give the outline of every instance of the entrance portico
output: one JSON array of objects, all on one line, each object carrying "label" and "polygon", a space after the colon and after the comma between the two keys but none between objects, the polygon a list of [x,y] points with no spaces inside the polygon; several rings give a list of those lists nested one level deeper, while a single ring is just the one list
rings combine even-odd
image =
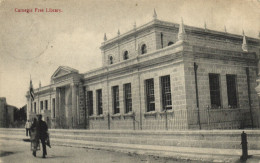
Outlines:
[{"label": "entrance portico", "polygon": [[79,101],[78,103],[79,95],[79,88],[78,88],[80,80],[80,75],[79,75],[77,70],[68,67],[60,66],[55,72],[52,76],[51,78],[53,86],[55,90],[55,99],[56,97],[55,104],[55,109],[56,110],[52,109],[52,121],[55,128],[73,128],[79,125]]}]

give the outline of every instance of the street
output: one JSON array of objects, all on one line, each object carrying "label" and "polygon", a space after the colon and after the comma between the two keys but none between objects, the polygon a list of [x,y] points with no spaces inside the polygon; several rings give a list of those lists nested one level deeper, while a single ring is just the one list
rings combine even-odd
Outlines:
[{"label": "street", "polygon": [[137,163],[141,162],[150,163],[164,163],[179,162],[169,158],[160,158],[152,156],[148,156],[115,152],[102,150],[98,150],[83,148],[70,147],[60,146],[52,146],[52,148],[47,148],[47,152],[48,154],[46,159],[41,158],[42,154],[42,150],[37,152],[37,158],[33,157],[30,148],[30,142],[24,142],[23,140],[19,141],[7,140],[0,140],[0,163],[21,163],[46,162],[50,163],[55,162],[61,162],[65,163],[67,162],[71,163],[71,162],[104,163],[116,163],[114,162],[123,163]]}]

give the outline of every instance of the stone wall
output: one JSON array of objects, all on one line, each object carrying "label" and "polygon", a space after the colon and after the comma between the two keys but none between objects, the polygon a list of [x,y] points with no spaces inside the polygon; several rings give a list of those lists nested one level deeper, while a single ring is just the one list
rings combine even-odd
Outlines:
[{"label": "stone wall", "polygon": [[[117,129],[144,129],[165,130],[166,128],[171,129],[183,129],[187,128],[187,117],[185,115],[186,106],[184,78],[184,64],[179,60],[176,61],[157,65],[153,67],[147,67],[140,69],[132,69],[122,74],[109,74],[108,78],[104,77],[96,81],[87,82],[86,91],[93,91],[93,97],[94,115],[90,117],[90,128],[97,129]],[[160,80],[162,76],[165,76],[170,74],[171,85],[172,105],[173,111],[169,111],[167,114],[167,125],[166,122],[166,116],[162,108],[162,104]],[[145,89],[145,80],[150,79],[154,79],[155,111],[147,112]],[[132,100],[132,112],[128,113],[125,112],[124,94],[123,85],[131,82]],[[114,114],[113,105],[112,86],[119,86],[119,99],[120,113]],[[102,89],[103,115],[97,115],[96,92],[98,89]],[[174,110],[182,110],[178,112],[174,113]]]},{"label": "stone wall", "polygon": [[148,53],[156,50],[156,38],[154,30],[150,30],[144,31],[132,36],[130,36],[127,38],[123,40],[121,40],[117,41],[111,45],[106,45],[106,47],[102,50],[103,60],[103,66],[110,65],[109,58],[111,55],[113,58],[113,64],[124,61],[123,58],[124,52],[127,51],[128,51],[129,59],[133,58],[140,54],[141,54],[141,46],[144,44],[146,44]]},{"label": "stone wall", "polygon": [[[156,29],[156,43],[157,49],[162,49],[163,46],[163,48],[167,47],[169,42],[171,42],[176,43],[178,39],[177,40],[177,35],[178,31],[175,29],[176,30],[172,29],[172,30],[167,29],[160,28]],[[161,37],[161,33],[162,35],[164,37]]]},{"label": "stone wall", "polygon": [[[249,65],[245,62],[238,62],[230,60],[222,60],[206,58],[190,59],[187,58],[185,64],[185,75],[186,89],[187,93],[186,96],[187,102],[187,106],[188,110],[197,110],[196,101],[195,83],[194,66],[194,61],[198,65],[197,76],[198,89],[199,99],[199,110],[206,110],[208,107],[211,108],[210,94],[209,85],[209,73],[215,73],[220,75],[220,83],[221,105],[221,109],[229,109],[228,103],[226,79],[226,74],[231,74],[236,75],[237,92],[238,108],[236,109],[245,109],[249,112],[248,89],[247,84],[246,67],[250,66],[249,70],[251,99],[252,109],[258,116],[259,106],[256,92],[254,89],[256,86],[256,64]],[[199,122],[196,116],[188,117],[190,124],[194,125],[195,122]],[[256,118],[254,118],[254,126],[258,125]],[[246,119],[250,119],[250,114],[245,114]],[[252,123],[248,120],[246,125],[245,123],[244,126],[248,126]],[[202,114],[200,119],[203,119],[203,116],[209,116],[206,114]],[[228,112],[222,112],[223,117]],[[220,117],[221,115],[215,115]],[[240,120],[242,121],[243,116]]]}]

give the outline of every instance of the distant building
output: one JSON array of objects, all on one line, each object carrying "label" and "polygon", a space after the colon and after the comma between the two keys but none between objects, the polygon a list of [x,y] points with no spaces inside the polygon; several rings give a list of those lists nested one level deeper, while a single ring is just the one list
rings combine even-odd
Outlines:
[{"label": "distant building", "polygon": [[246,37],[244,33],[240,35],[230,34],[225,31],[221,32],[208,29],[186,26],[183,22],[179,24],[158,20],[155,13],[153,21],[139,27],[135,25],[133,29],[123,34],[118,31],[116,38],[108,39],[104,35],[104,41],[101,46],[102,56],[102,67],[82,74],[70,67],[60,66],[51,77],[51,84],[46,86],[35,89],[35,98],[32,102],[27,92],[28,110],[28,120],[40,112],[44,118],[52,127],[59,128],[118,129],[169,130],[179,129],[220,128],[238,128],[251,126],[259,127],[260,121],[259,101],[256,90],[257,84],[257,73],[260,49],[259,39]]},{"label": "distant building", "polygon": [[6,99],[5,97],[1,97],[0,100],[0,127],[11,127],[11,126],[14,121],[14,110],[18,108],[15,107],[7,104]]},{"label": "distant building", "polygon": [[15,110],[14,115],[14,121],[21,122],[19,123],[26,122],[27,116],[26,115],[27,109],[27,105],[24,105],[24,106],[20,108]]}]

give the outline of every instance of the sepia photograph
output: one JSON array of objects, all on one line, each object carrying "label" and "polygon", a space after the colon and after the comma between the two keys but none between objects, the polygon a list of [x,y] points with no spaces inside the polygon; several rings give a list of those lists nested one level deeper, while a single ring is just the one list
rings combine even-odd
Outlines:
[{"label": "sepia photograph", "polygon": [[86,0],[0,0],[0,163],[30,163],[37,162],[60,163],[159,163],[236,162],[260,163],[260,0]]}]

